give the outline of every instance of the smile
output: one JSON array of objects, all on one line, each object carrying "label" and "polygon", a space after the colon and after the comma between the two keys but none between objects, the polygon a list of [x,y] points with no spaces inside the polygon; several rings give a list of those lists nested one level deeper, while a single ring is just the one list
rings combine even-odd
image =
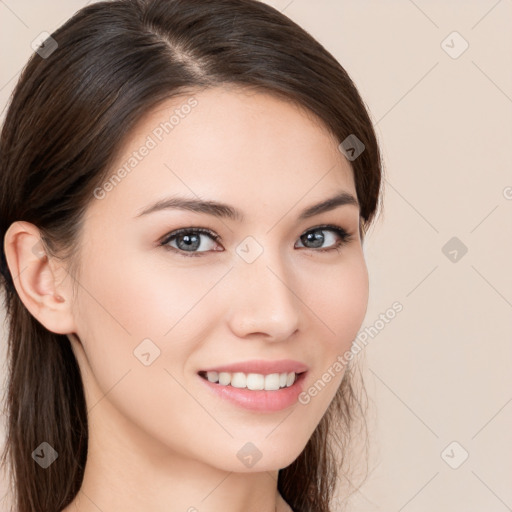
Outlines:
[{"label": "smile", "polygon": [[300,375],[304,372],[298,374],[294,372],[273,373],[266,375],[254,373],[233,372],[235,373],[225,372],[207,371],[209,372],[199,372],[199,375],[210,382],[219,384],[221,386],[231,386],[237,388],[253,390],[261,390],[274,391],[282,388],[289,387],[293,385],[298,375]]}]

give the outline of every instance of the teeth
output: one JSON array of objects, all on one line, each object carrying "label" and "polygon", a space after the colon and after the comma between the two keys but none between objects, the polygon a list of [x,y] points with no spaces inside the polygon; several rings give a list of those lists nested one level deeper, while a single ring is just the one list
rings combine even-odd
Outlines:
[{"label": "teeth", "polygon": [[219,384],[223,385],[227,385],[230,384],[231,380],[231,373],[221,372],[219,374]]},{"label": "teeth", "polygon": [[265,378],[266,377],[261,374],[248,374],[247,377],[247,388],[251,390],[263,390],[265,386]]},{"label": "teeth", "polygon": [[207,380],[211,382],[226,386],[230,385],[237,388],[246,388],[252,390],[277,390],[286,387],[290,387],[296,381],[296,376],[295,372],[285,373],[276,373],[267,375],[252,373],[247,374],[240,372],[231,373],[227,372],[222,372],[208,371],[206,375]]},{"label": "teeth", "polygon": [[270,374],[265,376],[264,383],[264,388],[267,390],[275,390],[279,389],[280,385],[280,375],[276,373],[274,374]]},{"label": "teeth", "polygon": [[230,381],[231,386],[239,388],[245,388],[247,385],[247,378],[245,374],[244,373],[240,373],[236,372],[238,373],[233,373],[230,379],[231,383]]},{"label": "teeth", "polygon": [[218,382],[219,380],[219,376],[218,372],[207,372],[207,379],[211,382]]}]

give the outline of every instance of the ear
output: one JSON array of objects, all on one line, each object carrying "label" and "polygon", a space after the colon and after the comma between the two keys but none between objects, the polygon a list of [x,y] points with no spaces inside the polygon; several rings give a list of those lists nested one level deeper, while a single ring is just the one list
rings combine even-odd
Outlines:
[{"label": "ear", "polygon": [[48,257],[41,240],[39,229],[33,224],[23,221],[16,221],[10,225],[5,236],[4,248],[7,264],[11,273],[16,290],[21,300],[29,312],[47,329],[58,334],[64,334],[75,332],[76,328],[72,312],[72,297],[71,278],[62,265],[58,266],[55,260]]}]

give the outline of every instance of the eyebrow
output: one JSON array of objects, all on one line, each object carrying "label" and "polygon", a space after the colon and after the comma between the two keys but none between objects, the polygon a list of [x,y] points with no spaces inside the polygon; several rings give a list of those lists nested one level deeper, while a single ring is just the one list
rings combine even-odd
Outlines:
[{"label": "eyebrow", "polygon": [[[137,218],[158,211],[169,209],[175,209],[186,210],[218,217],[231,219],[240,222],[244,220],[244,214],[239,210],[225,203],[207,200],[194,199],[175,196],[163,199],[144,209],[134,217]],[[311,217],[334,209],[340,206],[347,205],[360,206],[357,200],[352,194],[342,191],[336,195],[316,204],[309,206],[300,213],[299,220],[307,219]]]}]

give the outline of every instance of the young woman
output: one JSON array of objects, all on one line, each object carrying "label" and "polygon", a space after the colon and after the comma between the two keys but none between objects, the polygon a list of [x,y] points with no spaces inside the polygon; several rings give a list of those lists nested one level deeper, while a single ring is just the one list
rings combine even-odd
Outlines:
[{"label": "young woman", "polygon": [[360,405],[351,382],[350,348],[364,318],[368,299],[368,275],[361,244],[380,203],[381,158],[372,123],[353,82],[333,56],[300,27],[272,7],[254,0],[116,0],[88,5],[60,27],[30,59],[14,92],[0,137],[0,203],[1,265],[8,321],[9,376],[6,398],[8,429],[4,461],[11,471],[16,512],[96,511],[207,512],[333,512],[332,495],[349,452],[352,421]]}]

